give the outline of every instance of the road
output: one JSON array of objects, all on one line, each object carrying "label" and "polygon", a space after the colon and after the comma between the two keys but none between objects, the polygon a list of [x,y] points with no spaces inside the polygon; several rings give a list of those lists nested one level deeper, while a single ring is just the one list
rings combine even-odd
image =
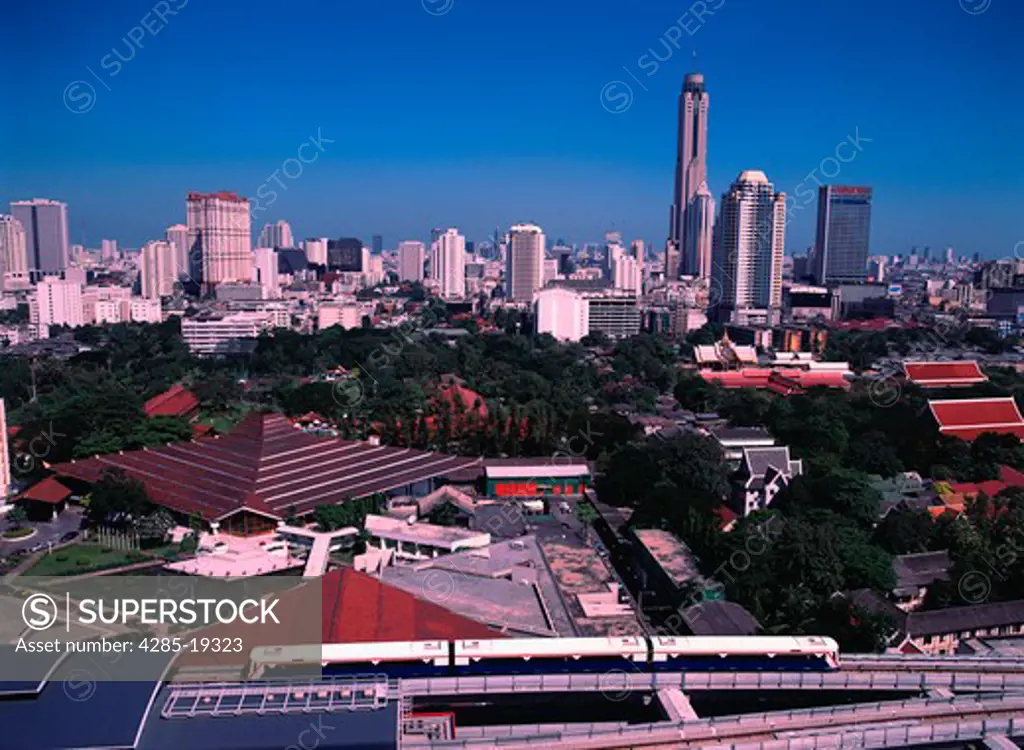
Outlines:
[{"label": "road", "polygon": [[28,523],[38,532],[27,539],[12,541],[0,540],[0,557],[5,557],[15,552],[28,549],[38,544],[57,543],[63,534],[72,531],[78,531],[81,525],[83,513],[82,508],[75,506],[70,506],[54,521],[41,523],[33,522]]}]

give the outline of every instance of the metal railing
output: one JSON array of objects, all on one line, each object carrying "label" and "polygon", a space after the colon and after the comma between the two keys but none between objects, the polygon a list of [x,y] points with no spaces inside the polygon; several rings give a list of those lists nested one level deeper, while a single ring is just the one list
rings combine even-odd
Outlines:
[{"label": "metal railing", "polygon": [[248,715],[307,713],[364,710],[377,710],[387,705],[389,696],[388,678],[384,675],[340,677],[325,680],[283,681],[255,683],[225,683],[172,686],[160,714],[166,719],[202,716],[212,717]]}]

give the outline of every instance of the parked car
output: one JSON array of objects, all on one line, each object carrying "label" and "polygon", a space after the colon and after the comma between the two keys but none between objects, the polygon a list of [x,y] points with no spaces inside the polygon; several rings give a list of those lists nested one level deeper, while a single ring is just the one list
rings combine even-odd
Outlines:
[{"label": "parked car", "polygon": [[71,531],[64,534],[60,537],[60,543],[65,543],[73,540],[78,536],[79,532]]}]

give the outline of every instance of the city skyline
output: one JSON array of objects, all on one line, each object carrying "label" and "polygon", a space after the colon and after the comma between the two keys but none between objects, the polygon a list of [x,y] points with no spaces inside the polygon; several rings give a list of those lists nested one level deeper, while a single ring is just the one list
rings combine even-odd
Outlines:
[{"label": "city skyline", "polygon": [[[480,239],[494,226],[530,220],[575,243],[597,240],[611,225],[660,249],[665,239],[664,207],[670,204],[676,99],[694,47],[716,102],[709,145],[708,182],[714,197],[743,169],[761,169],[788,195],[819,187],[807,178],[851,135],[867,145],[831,182],[873,186],[874,251],[904,254],[912,245],[953,246],[959,254],[1008,255],[1024,233],[1014,209],[1024,198],[1011,124],[1020,105],[1004,95],[1017,63],[995,59],[1021,9],[1003,2],[973,16],[956,4],[884,6],[887,24],[879,24],[869,4],[857,18],[836,9],[734,8],[727,2],[679,37],[678,9],[659,2],[639,15],[603,2],[584,22],[559,8],[525,32],[536,45],[559,39],[557,62],[547,54],[513,69],[499,60],[508,41],[480,30],[514,22],[533,6],[476,8],[461,2],[439,17],[415,3],[379,9],[314,9],[367,31],[334,59],[308,43],[301,59],[283,53],[267,68],[263,85],[288,80],[293,97],[308,99],[298,114],[255,116],[243,99],[258,84],[227,85],[198,80],[188,50],[194,38],[212,36],[243,63],[253,55],[245,33],[224,32],[225,10],[188,4],[108,80],[92,82],[98,97],[88,113],[69,112],[60,96],[66,85],[96,72],[109,75],[99,62],[115,46],[138,19],[123,13],[89,11],[59,2],[73,21],[58,30],[57,54],[14,85],[14,98],[28,105],[0,131],[18,145],[0,169],[3,203],[42,195],[69,203],[70,243],[94,246],[105,237],[134,248],[161,237],[164,226],[183,222],[179,199],[189,190],[230,190],[253,199],[272,173],[308,138],[322,138],[323,150],[255,221],[288,220],[300,236],[386,236],[392,248],[401,239],[424,239],[430,225],[459,225],[468,238]],[[467,103],[435,118],[418,118],[415,129],[387,123],[394,111],[417,112],[439,84]],[[185,92],[186,85],[216,117],[199,125],[176,110],[154,123],[146,111]],[[772,77],[755,76],[731,51],[764,38],[777,38]],[[792,211],[788,250],[802,251],[814,243],[814,209]],[[493,117],[514,90],[526,87],[542,117]],[[617,80],[631,86],[630,107],[619,114],[602,107],[602,86]],[[322,94],[343,84],[345,107],[370,108],[370,128],[346,118]],[[430,33],[453,44],[429,47],[432,64],[421,72],[410,62]],[[812,58],[818,39],[805,30],[833,28],[829,57]],[[616,42],[610,53],[595,54],[587,38],[614,30]],[[480,78],[467,82],[455,75],[465,54],[480,63]],[[957,90],[971,90],[972,107],[948,108],[944,99]],[[390,23],[387,56],[365,45]],[[32,8],[17,8],[13,19],[34,29]],[[949,42],[972,52],[962,58],[943,53]],[[241,32],[263,28],[268,20],[255,14]],[[284,17],[272,19],[286,34],[298,21]],[[12,44],[14,52],[33,38],[33,31]]]}]

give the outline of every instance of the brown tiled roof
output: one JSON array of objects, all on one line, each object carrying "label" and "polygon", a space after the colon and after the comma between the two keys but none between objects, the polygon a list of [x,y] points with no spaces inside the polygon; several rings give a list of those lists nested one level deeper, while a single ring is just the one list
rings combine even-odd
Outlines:
[{"label": "brown tiled roof", "polygon": [[315,437],[296,429],[282,414],[251,414],[228,435],[172,444],[164,447],[103,455],[52,466],[56,474],[95,483],[106,469],[118,468],[144,484],[153,502],[183,513],[197,513],[213,521],[246,506],[279,516],[310,511],[317,505],[335,503],[347,497],[359,497],[398,488],[476,464],[479,459],[382,446],[334,438]]},{"label": "brown tiled roof", "polygon": [[46,503],[55,505],[67,499],[73,492],[53,477],[48,477],[34,485],[24,492],[20,497],[22,499]]},{"label": "brown tiled roof", "polygon": [[166,391],[146,401],[143,408],[145,413],[148,417],[161,416],[188,416],[196,412],[199,407],[199,401],[192,393],[178,383]]}]

